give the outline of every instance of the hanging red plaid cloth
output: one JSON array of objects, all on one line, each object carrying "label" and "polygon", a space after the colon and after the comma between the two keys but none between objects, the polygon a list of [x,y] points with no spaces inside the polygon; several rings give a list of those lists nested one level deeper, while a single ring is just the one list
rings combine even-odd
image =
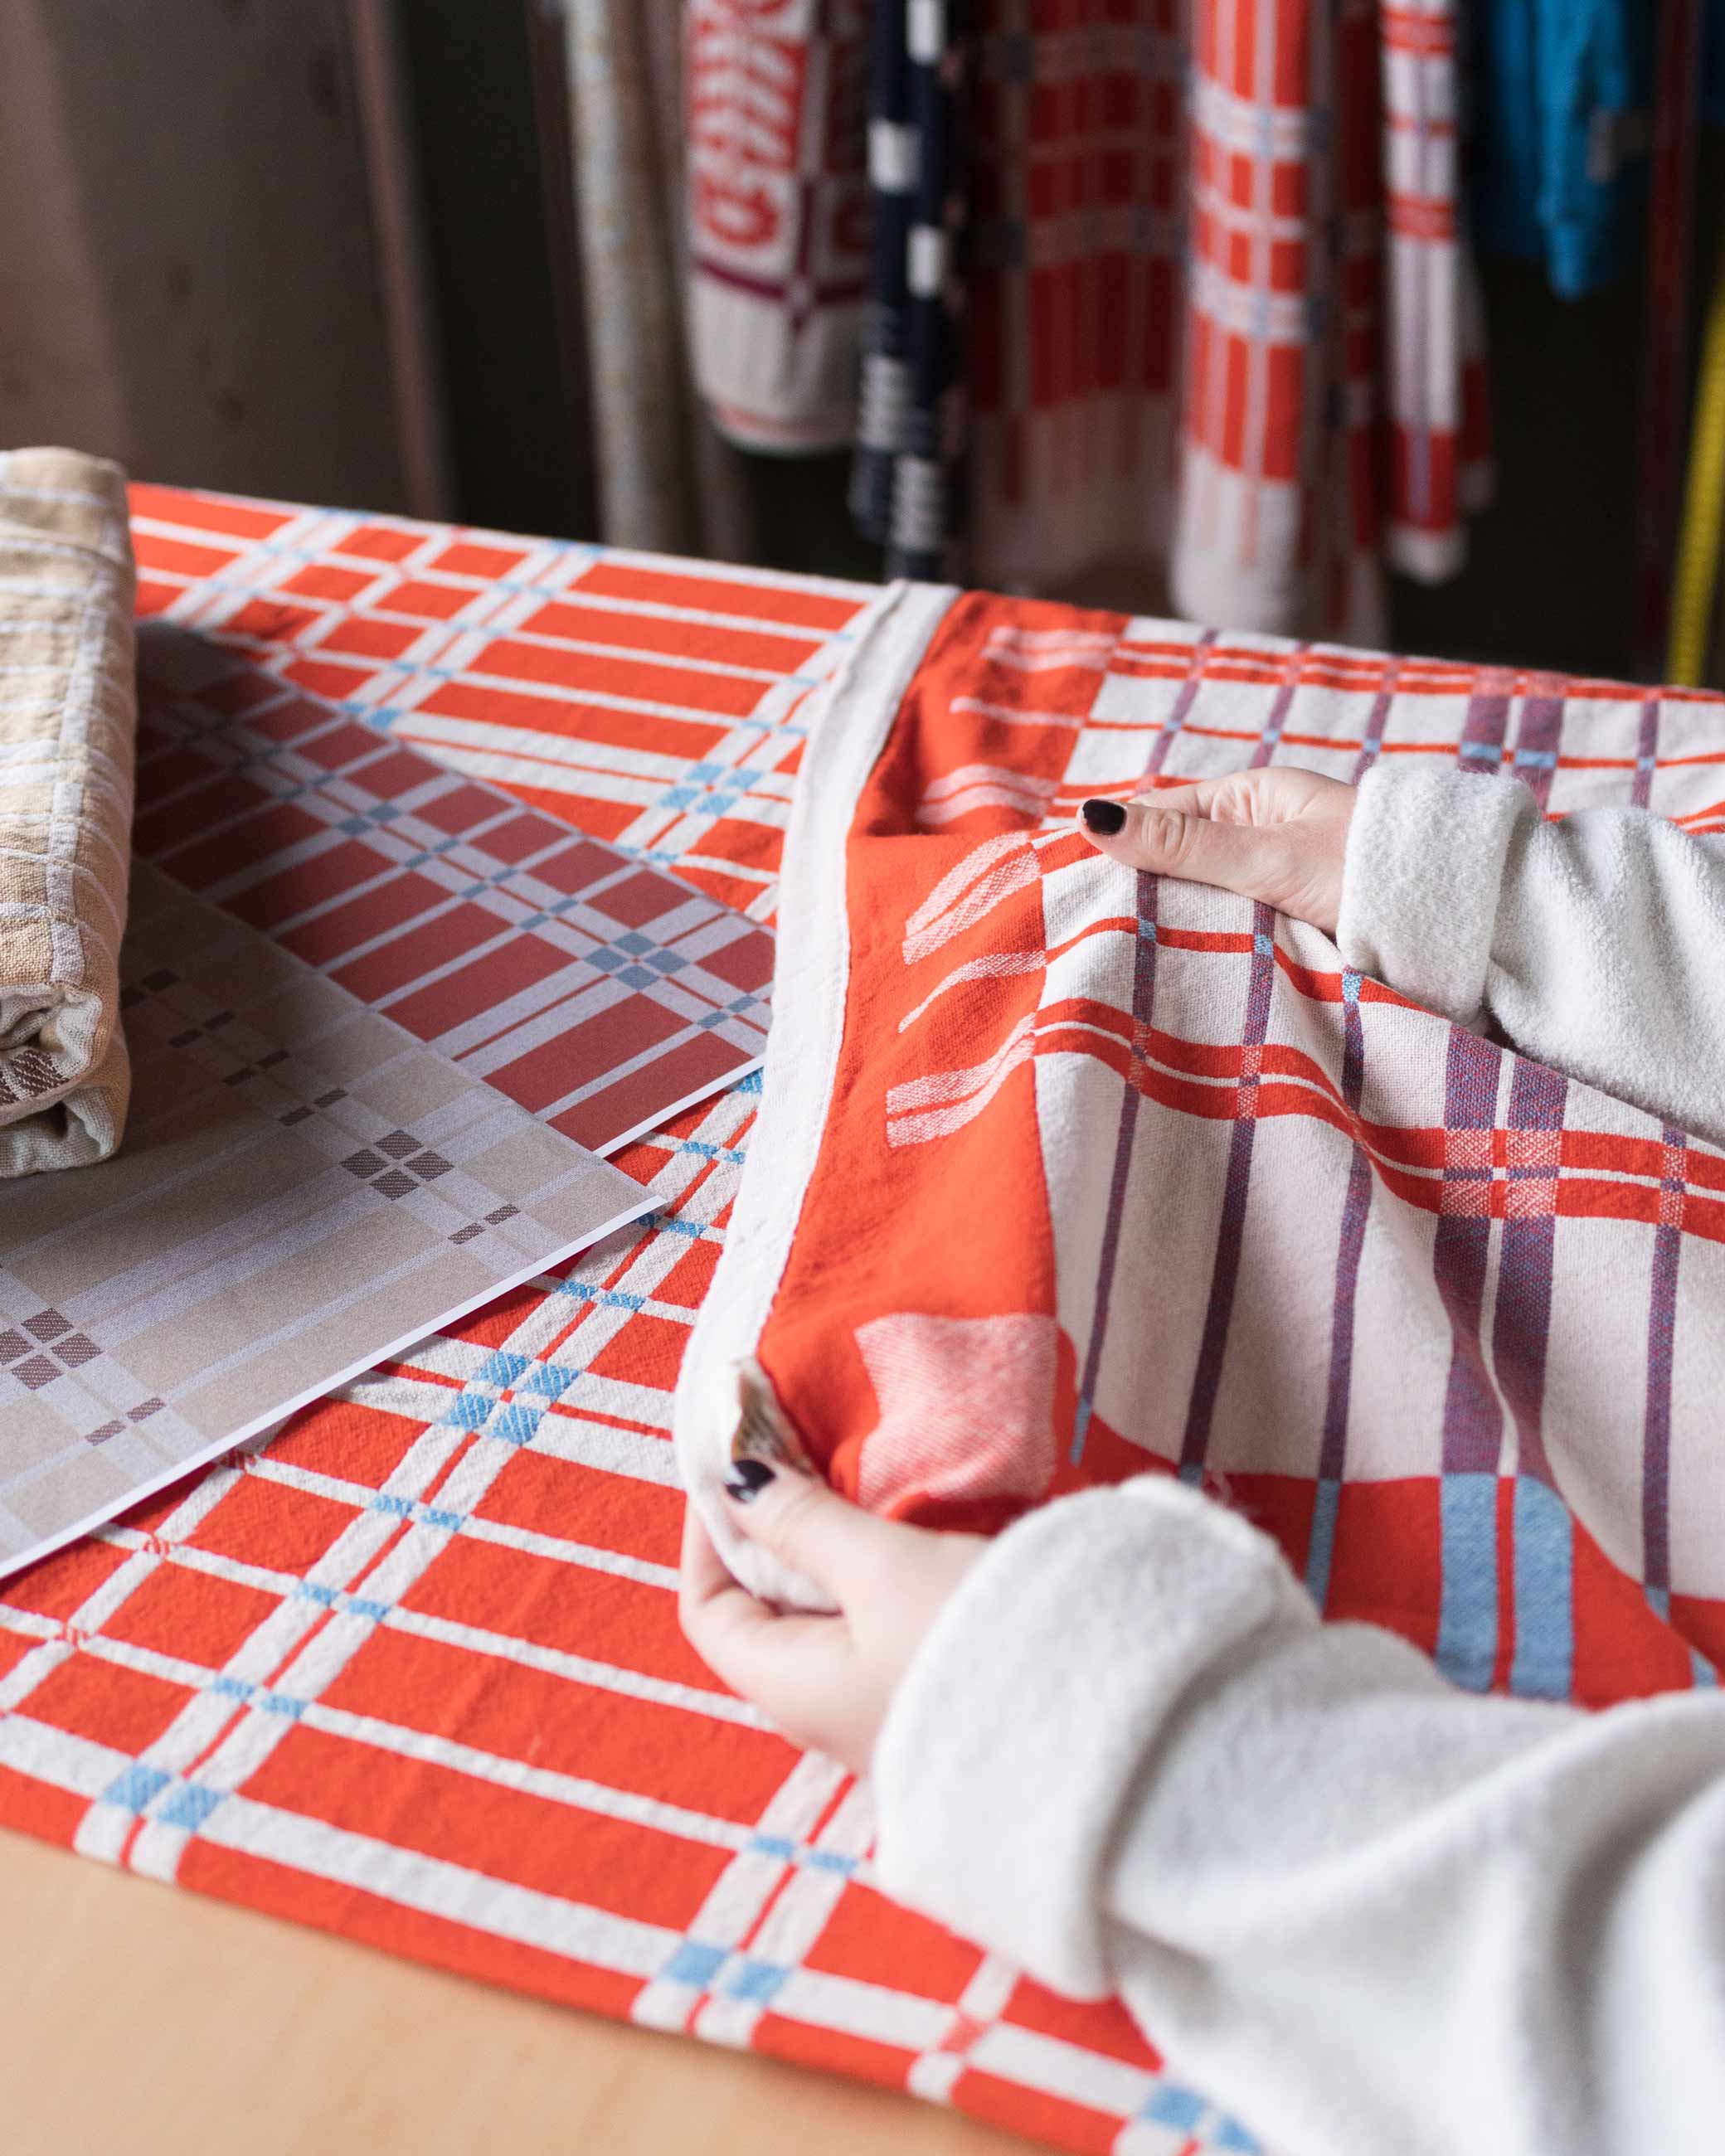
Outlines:
[{"label": "hanging red plaid cloth", "polygon": [[990,0],[978,40],[972,322],[973,576],[981,582],[1048,590],[1122,579],[1135,593],[1164,564],[1177,610],[1224,624],[1368,639],[1381,633],[1384,564],[1438,578],[1460,566],[1462,509],[1483,490],[1484,419],[1477,311],[1458,222],[1455,10],[1450,0],[1380,8],[1366,0]]},{"label": "hanging red plaid cloth", "polygon": [[869,238],[862,139],[865,0],[688,0],[685,47],[688,140],[689,314],[694,374],[719,429],[746,448],[808,452],[845,445],[852,437],[857,349],[868,283]]}]

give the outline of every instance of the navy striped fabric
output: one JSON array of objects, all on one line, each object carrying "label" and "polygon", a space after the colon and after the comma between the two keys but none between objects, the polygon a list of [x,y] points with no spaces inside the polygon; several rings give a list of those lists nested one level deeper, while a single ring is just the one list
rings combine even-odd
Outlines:
[{"label": "navy striped fabric", "polygon": [[865,329],[851,508],[861,531],[886,547],[887,574],[932,579],[953,572],[952,540],[962,522],[961,488],[965,397],[963,359],[963,288],[960,256],[964,221],[964,80],[968,9],[965,0],[876,0],[870,22],[868,157],[872,228],[871,292]]}]

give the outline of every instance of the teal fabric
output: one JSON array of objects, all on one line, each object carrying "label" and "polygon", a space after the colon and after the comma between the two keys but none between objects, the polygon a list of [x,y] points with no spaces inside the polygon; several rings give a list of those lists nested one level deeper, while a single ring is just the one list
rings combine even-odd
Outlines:
[{"label": "teal fabric", "polygon": [[[1475,236],[1481,252],[1543,263],[1555,291],[1571,298],[1603,289],[1641,258],[1646,204],[1655,38],[1659,10],[1650,0],[1480,0],[1472,14],[1474,121],[1471,148]],[[1725,0],[1706,0],[1703,111],[1709,124],[1725,125]]]},{"label": "teal fabric", "polygon": [[1578,297],[1610,284],[1635,255],[1646,201],[1646,130],[1652,72],[1654,10],[1643,0],[1486,0],[1474,14],[1476,121],[1473,192],[1476,236],[1482,252],[1544,263],[1554,290],[1565,297]]}]

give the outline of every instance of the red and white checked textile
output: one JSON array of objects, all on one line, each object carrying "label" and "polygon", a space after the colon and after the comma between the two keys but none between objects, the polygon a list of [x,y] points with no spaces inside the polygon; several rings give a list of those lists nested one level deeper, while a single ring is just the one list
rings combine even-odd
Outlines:
[{"label": "red and white checked textile", "polygon": [[988,0],[978,34],[972,316],[973,576],[981,582],[1043,591],[1165,565],[1180,610],[1233,626],[1371,640],[1381,635],[1384,562],[1435,578],[1460,566],[1462,508],[1483,490],[1483,377],[1471,276],[1458,230],[1455,10],[1450,0],[1379,8],[1369,0],[1204,0],[1188,12],[1171,0]]},{"label": "red and white checked textile", "polygon": [[[237,661],[223,645],[167,621],[141,631],[137,854],[250,926],[577,1143],[605,1154],[753,1067],[765,1043],[773,958],[771,934],[663,871],[586,837],[347,716],[341,706]],[[520,638],[493,641],[485,665],[533,664],[547,624],[558,621],[554,602],[528,614]]]},{"label": "red and white checked textile", "polygon": [[1725,1656],[1725,1517],[1716,1469],[1717,1396],[1725,1377],[1725,1155],[1647,1115],[1451,1025],[1347,968],[1324,935],[1227,893],[1132,874],[1096,854],[1070,820],[1076,800],[1279,759],[1348,779],[1377,760],[1426,755],[1522,772],[1552,812],[1638,796],[1691,821],[1724,820],[1725,704],[1529,681],[1518,695],[1469,671],[1269,646],[1223,652],[1197,630],[906,587],[865,629],[812,739],[786,866],[778,1001],[752,1166],[681,1378],[677,1424],[689,1483],[749,1584],[780,1600],[796,1590],[735,1533],[719,1493],[738,1430],[737,1368],[755,1363],[806,1450],[848,1495],[892,1516],[987,1531],[1060,1491],[1158,1468],[1208,1484],[1279,1534],[1321,1606],[1403,1631],[1461,1685],[1593,1702],[1716,1676]]},{"label": "red and white checked textile", "polygon": [[852,439],[857,363],[869,262],[863,100],[865,11],[860,0],[688,0],[685,38],[691,331],[696,379],[720,429],[744,447],[798,452],[842,447]]},{"label": "red and white checked textile", "polygon": [[[833,1768],[792,1752],[715,1686],[677,1634],[670,1592],[681,1505],[668,1442],[672,1383],[721,1240],[755,1099],[745,1087],[619,1157],[659,1198],[651,1222],[298,1418],[267,1450],[209,1471],[0,1593],[0,1821],[139,1870],[549,1998],[885,2082],[1077,2151],[1183,2156],[1244,2144],[1116,2011],[1071,2006],[880,1897],[868,1881],[866,1802]],[[766,917],[809,692],[855,644],[871,597],[865,588],[141,488],[134,498],[144,608],[218,636],[273,678],[311,691]],[[1319,753],[1343,771],[1384,742],[1510,762],[1551,787],[1553,806],[1629,793],[1669,812],[1702,803],[1725,759],[1725,710],[1717,701],[1339,654],[998,601],[957,618],[929,694],[1007,712],[975,767],[927,773],[932,831],[1001,796],[1053,814],[1141,773]],[[1603,1631],[1593,1583],[1609,1568],[1577,1541],[1578,1661],[1600,1695],[1686,1676],[1680,1635],[1620,1587]],[[1408,1530],[1394,1502],[1349,1530],[1332,1606],[1392,1601]],[[480,665],[489,624],[552,596],[571,610],[529,681]],[[1291,1476],[1270,1515],[1296,1533],[1301,1496]]]}]

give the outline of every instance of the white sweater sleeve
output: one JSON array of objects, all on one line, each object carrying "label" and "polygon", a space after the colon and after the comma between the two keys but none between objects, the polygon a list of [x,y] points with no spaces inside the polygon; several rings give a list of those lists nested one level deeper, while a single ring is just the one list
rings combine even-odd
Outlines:
[{"label": "white sweater sleeve", "polygon": [[1718,1145],[1725,1145],[1725,839],[1692,837],[1644,809],[1591,808],[1548,823],[1530,792],[1514,781],[1400,765],[1376,767],[1360,786],[1348,840],[1337,941],[1346,962],[1459,1023],[1475,1027],[1489,1019],[1515,1047]]},{"label": "white sweater sleeve", "polygon": [[875,1753],[879,1873],[886,1888],[1070,1994],[1119,1993],[1178,2073],[1286,2156],[1712,2156],[1725,2119],[1725,1696],[1697,1691],[1599,1712],[1461,1694],[1406,1643],[1366,1625],[1322,1625],[1274,1545],[1241,1519],[1163,1476],[1060,1500],[1019,1521],[993,1544],[940,1615],[893,1703]]}]

